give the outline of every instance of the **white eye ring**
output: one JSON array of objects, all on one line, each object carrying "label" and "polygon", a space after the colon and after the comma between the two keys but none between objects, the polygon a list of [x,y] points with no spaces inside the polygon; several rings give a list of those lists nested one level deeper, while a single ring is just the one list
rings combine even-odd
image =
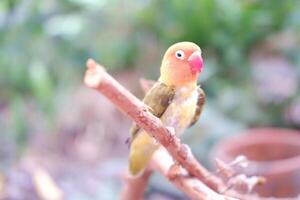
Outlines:
[{"label": "white eye ring", "polygon": [[185,57],[185,55],[183,51],[182,50],[178,50],[178,52],[177,50],[175,54],[176,58],[177,58],[181,60],[183,60]]}]

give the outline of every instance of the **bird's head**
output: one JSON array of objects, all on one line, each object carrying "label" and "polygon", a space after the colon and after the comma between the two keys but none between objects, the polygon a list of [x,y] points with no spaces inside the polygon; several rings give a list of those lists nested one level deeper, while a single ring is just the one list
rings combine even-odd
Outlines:
[{"label": "bird's head", "polygon": [[168,85],[179,86],[194,84],[196,85],[199,74],[202,70],[203,64],[203,60],[201,55],[201,51],[200,47],[195,44],[191,42],[180,42],[175,44],[168,48],[163,58],[161,67],[160,72],[161,73],[160,77],[160,81]]}]

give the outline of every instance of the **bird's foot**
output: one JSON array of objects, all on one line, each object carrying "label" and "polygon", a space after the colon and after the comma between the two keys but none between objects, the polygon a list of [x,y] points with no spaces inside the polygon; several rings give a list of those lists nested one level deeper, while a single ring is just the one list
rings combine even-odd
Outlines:
[{"label": "bird's foot", "polygon": [[145,104],[144,103],[144,108],[150,112],[153,113],[154,111],[151,107]]},{"label": "bird's foot", "polygon": [[174,163],[169,169],[167,173],[167,176],[169,180],[173,180],[180,176],[181,174],[182,176],[182,168],[178,163]]}]

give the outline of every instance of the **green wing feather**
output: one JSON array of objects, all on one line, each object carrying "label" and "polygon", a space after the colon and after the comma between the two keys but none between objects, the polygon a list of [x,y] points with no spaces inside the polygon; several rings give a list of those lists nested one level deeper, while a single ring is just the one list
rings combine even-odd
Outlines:
[{"label": "green wing feather", "polygon": [[[153,86],[146,94],[143,100],[143,102],[151,109],[149,109],[152,114],[159,118],[161,117],[166,110],[170,103],[173,99],[175,94],[175,88],[160,82],[156,82]],[[130,130],[130,132],[133,139],[135,135],[136,135],[140,128],[135,124],[133,124],[133,125]]]},{"label": "green wing feather", "polygon": [[203,109],[204,103],[205,105],[206,96],[203,90],[199,87],[198,88],[198,98],[197,105],[194,116],[192,119],[190,124],[189,127],[193,126],[199,119]]}]

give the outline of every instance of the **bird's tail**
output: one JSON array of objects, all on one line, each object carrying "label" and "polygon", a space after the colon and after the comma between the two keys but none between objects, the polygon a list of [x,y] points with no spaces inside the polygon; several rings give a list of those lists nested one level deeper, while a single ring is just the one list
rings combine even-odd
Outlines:
[{"label": "bird's tail", "polygon": [[155,139],[150,136],[145,132],[143,131],[136,135],[133,140],[130,147],[129,162],[129,170],[131,174],[131,175],[136,176],[140,175],[143,171],[149,162],[152,156],[152,155],[159,146]]}]

